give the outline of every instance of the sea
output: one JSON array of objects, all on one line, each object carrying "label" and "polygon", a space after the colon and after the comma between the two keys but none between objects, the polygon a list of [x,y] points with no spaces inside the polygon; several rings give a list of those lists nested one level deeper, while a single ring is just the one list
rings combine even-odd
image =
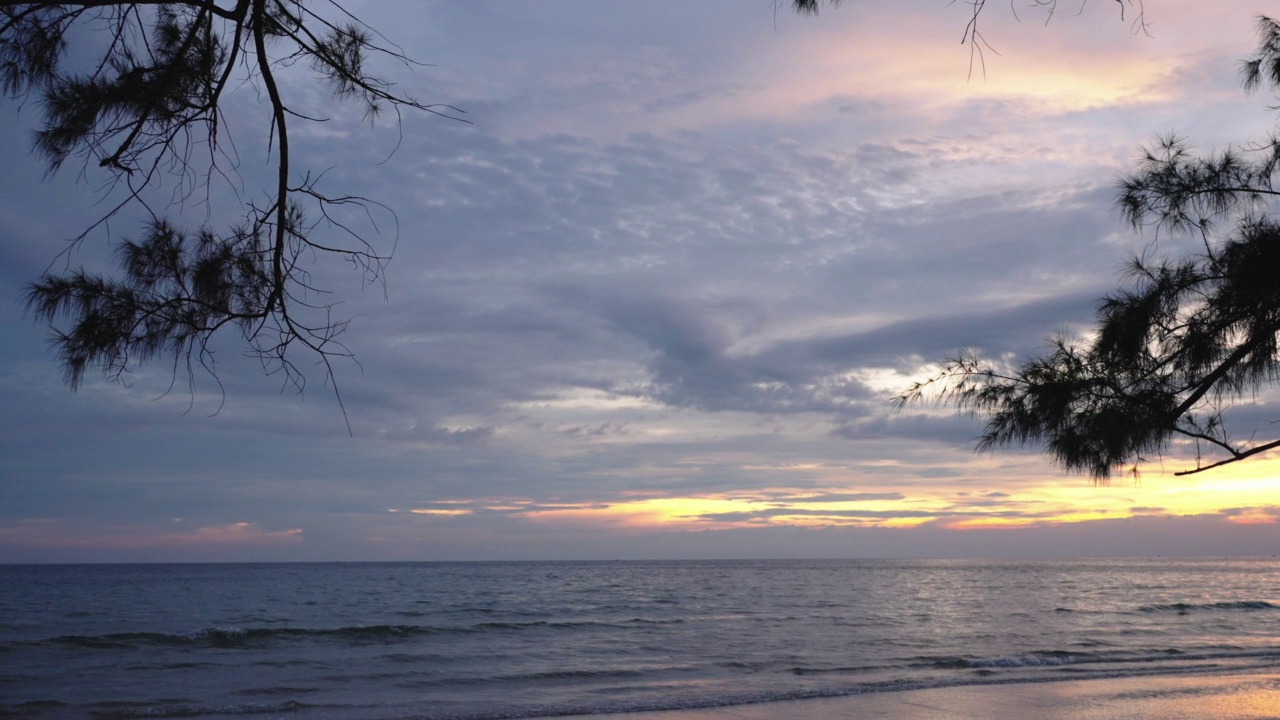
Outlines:
[{"label": "sea", "polygon": [[1048,682],[1073,679],[1280,669],[1280,559],[982,560],[846,560],[68,565],[0,566],[0,718],[271,718],[353,720],[477,720],[714,707],[974,684]]}]

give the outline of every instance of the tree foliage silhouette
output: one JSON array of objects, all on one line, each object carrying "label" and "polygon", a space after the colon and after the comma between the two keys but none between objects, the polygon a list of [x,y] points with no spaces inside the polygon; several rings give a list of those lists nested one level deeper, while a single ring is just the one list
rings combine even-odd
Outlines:
[{"label": "tree foliage silhouette", "polygon": [[[395,90],[392,83],[371,74],[370,65],[378,55],[409,66],[409,58],[333,0],[322,15],[303,0],[189,0],[174,2],[79,2],[0,2],[0,86],[10,99],[37,98],[44,114],[32,146],[52,172],[79,158],[85,172],[103,171],[111,203],[98,221],[75,239],[77,243],[128,208],[140,207],[149,219],[139,237],[116,245],[120,274],[108,277],[77,270],[44,275],[27,287],[27,305],[39,321],[70,323],[53,336],[70,388],[78,388],[91,368],[119,381],[139,362],[166,355],[190,377],[199,365],[214,372],[210,340],[223,328],[233,328],[267,372],[281,374],[286,385],[301,390],[305,381],[291,353],[299,345],[319,358],[327,383],[333,380],[332,358],[351,354],[338,338],[346,327],[306,268],[313,257],[337,257],[355,266],[366,283],[379,281],[389,254],[378,250],[337,211],[370,211],[381,206],[365,197],[322,194],[312,173],[297,170],[289,133],[295,122],[317,121],[293,110],[280,79],[292,65],[309,66],[337,98],[362,104],[367,117],[410,109],[457,119],[455,107],[423,103]],[[270,121],[265,133],[276,176],[269,186],[245,194],[243,221],[225,230],[181,230],[149,204],[147,192],[173,181],[178,204],[235,170],[234,143],[226,134],[225,104],[236,85],[253,84],[269,104]]]},{"label": "tree foliage silhouette", "polygon": [[[1125,219],[1135,228],[1190,234],[1201,242],[1204,251],[1177,259],[1134,258],[1125,269],[1126,285],[1099,301],[1096,330],[1086,339],[1054,338],[1047,352],[1016,367],[985,360],[970,351],[948,360],[938,375],[914,385],[897,399],[904,405],[930,396],[988,419],[978,448],[1040,443],[1060,466],[1105,482],[1115,470],[1129,465],[1136,474],[1139,465],[1180,439],[1195,446],[1195,465],[1176,474],[1191,474],[1239,461],[1279,447],[1280,439],[1233,438],[1227,411],[1280,380],[1280,192],[1274,185],[1280,162],[1280,135],[1273,135],[1211,155],[1197,155],[1183,138],[1168,136],[1147,151],[1134,172],[1122,181],[1116,203]],[[1250,92],[1264,85],[1280,93],[1280,23],[1268,17],[1258,18],[1259,50],[1241,65],[1241,84]]]}]

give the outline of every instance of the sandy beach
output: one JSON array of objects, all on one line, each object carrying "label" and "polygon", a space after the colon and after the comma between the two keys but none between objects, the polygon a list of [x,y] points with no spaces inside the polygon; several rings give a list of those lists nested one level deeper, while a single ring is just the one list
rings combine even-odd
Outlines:
[{"label": "sandy beach", "polygon": [[[897,692],[874,693],[836,698],[781,702],[712,709],[628,713],[608,716],[617,720],[853,720],[955,720],[1052,718],[1066,720],[1167,720],[1179,718],[1211,718],[1215,720],[1253,720],[1280,718],[1280,672],[1260,674],[1161,676],[954,687]],[[584,720],[598,716],[576,716],[568,720]]]}]

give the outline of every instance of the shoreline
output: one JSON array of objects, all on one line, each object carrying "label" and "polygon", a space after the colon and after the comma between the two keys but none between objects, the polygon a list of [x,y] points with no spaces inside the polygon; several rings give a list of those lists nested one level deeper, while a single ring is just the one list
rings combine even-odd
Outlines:
[{"label": "shoreline", "polygon": [[837,697],[790,700],[713,708],[641,711],[608,714],[562,716],[559,720],[802,720],[985,720],[991,718],[1051,718],[1067,720],[1160,720],[1171,718],[1213,718],[1217,720],[1280,720],[1280,668],[1166,675],[1153,675],[995,684],[978,684],[856,694]]}]

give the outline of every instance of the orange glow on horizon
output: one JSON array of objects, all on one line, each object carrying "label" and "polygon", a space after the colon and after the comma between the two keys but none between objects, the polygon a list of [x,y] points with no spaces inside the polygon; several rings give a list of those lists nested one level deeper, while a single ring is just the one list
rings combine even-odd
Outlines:
[{"label": "orange glow on horizon", "polygon": [[[1280,525],[1280,457],[1264,457],[1203,473],[1181,477],[1172,474],[1187,467],[1185,459],[1169,457],[1147,466],[1137,480],[1121,479],[1100,487],[1079,476],[1062,475],[1040,460],[994,462],[985,456],[946,466],[947,472],[933,476],[919,475],[919,464],[907,461],[865,460],[856,466],[824,460],[791,459],[767,463],[738,451],[683,458],[680,468],[733,464],[748,477],[786,480],[778,485],[750,486],[713,493],[663,496],[654,488],[617,491],[583,499],[543,500],[515,495],[429,500],[426,507],[393,509],[389,512],[428,518],[480,521],[487,516],[502,516],[547,527],[559,526],[631,534],[650,532],[687,532],[771,528],[861,528],[908,529],[925,526],[955,531],[1010,530],[1139,518],[1204,517],[1238,525]],[[806,484],[792,485],[798,472]]]},{"label": "orange glow on horizon", "polygon": [[1235,524],[1246,525],[1277,524],[1277,516],[1260,510],[1247,510],[1241,514],[1228,516],[1227,521]]},{"label": "orange glow on horizon", "polygon": [[[951,477],[925,483],[917,478],[901,485],[891,477],[852,486],[839,482],[838,469],[830,464],[798,462],[773,465],[743,465],[748,471],[790,473],[792,468],[823,469],[824,486],[752,488],[709,495],[656,497],[651,493],[626,493],[590,502],[542,504],[527,499],[497,498],[475,499],[469,508],[414,510],[419,514],[460,516],[481,508],[538,523],[633,531],[690,531],[777,527],[820,528],[824,527],[911,528],[929,524],[956,531],[1010,529],[1165,516],[1214,516],[1236,524],[1278,524],[1280,515],[1280,459],[1263,459],[1232,474],[1229,467],[1200,475],[1176,477],[1171,474],[1183,466],[1171,461],[1161,475],[1148,470],[1141,482],[1098,487],[1079,477],[1047,474],[1041,479],[1015,476],[984,481],[980,490],[957,490],[968,486]],[[981,463],[961,475],[983,472]]]}]

